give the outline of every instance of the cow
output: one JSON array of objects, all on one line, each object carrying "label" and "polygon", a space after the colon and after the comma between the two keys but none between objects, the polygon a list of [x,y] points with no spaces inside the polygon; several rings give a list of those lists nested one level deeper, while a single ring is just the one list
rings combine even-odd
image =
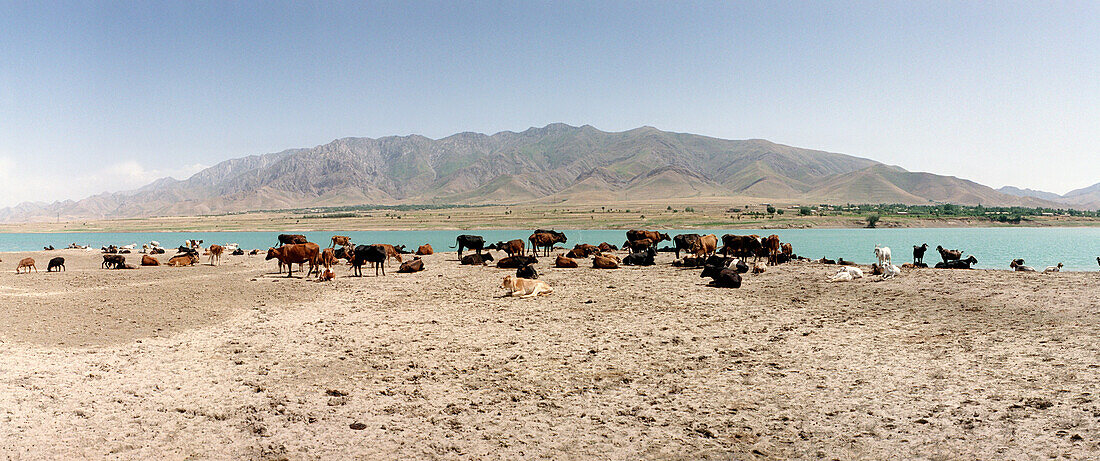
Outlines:
[{"label": "cow", "polygon": [[618,247],[614,245],[612,245],[606,242],[602,242],[596,247],[602,252],[610,252],[617,251]]},{"label": "cow", "polygon": [[555,261],[555,267],[564,268],[577,268],[578,266],[577,262],[573,259],[560,254],[558,254]]},{"label": "cow", "polygon": [[622,261],[624,265],[651,266],[655,264],[654,259],[656,255],[656,250],[652,246],[643,251],[632,253],[625,257],[624,257]]},{"label": "cow", "polygon": [[430,244],[426,244],[418,247],[418,248],[415,254],[423,256],[424,255],[432,255],[434,252],[432,247]]},{"label": "cow", "polygon": [[488,262],[494,260],[493,256],[487,252],[483,254],[473,254],[464,256],[460,260],[460,265],[487,265]]},{"label": "cow", "polygon": [[149,255],[142,255],[141,266],[158,266],[160,265],[159,261],[155,258]]},{"label": "cow", "polygon": [[708,285],[721,288],[741,288],[742,277],[735,270],[722,266],[706,265],[701,273],[700,278],[711,277],[713,281]]},{"label": "cow", "polygon": [[708,234],[697,237],[690,248],[693,254],[698,257],[710,256],[716,253],[717,249],[718,238],[713,234]]},{"label": "cow", "polygon": [[231,255],[236,256],[246,255],[244,250],[240,248],[236,248],[236,249],[232,251]]},{"label": "cow", "polygon": [[198,256],[193,253],[181,253],[183,254],[178,254],[169,259],[167,265],[173,267],[192,266],[198,262]]},{"label": "cow", "polygon": [[794,258],[793,250],[793,246],[789,243],[782,243],[781,246],[781,253],[780,253],[783,258],[781,262],[785,262],[789,261]]},{"label": "cow", "polygon": [[216,244],[212,244],[209,248],[210,260],[210,265],[212,266],[216,265],[216,261],[220,263],[221,256],[224,251],[224,247]]},{"label": "cow", "polygon": [[545,282],[537,280],[533,280],[520,278],[516,278],[512,276],[507,276],[502,280],[501,288],[508,290],[510,296],[522,298],[529,298],[544,294],[549,294],[553,292],[552,288]]},{"label": "cow", "polygon": [[331,239],[331,243],[329,248],[334,248],[338,245],[342,247],[351,246],[352,244],[349,236],[332,235]]},{"label": "cow", "polygon": [[516,276],[517,278],[530,279],[538,279],[539,276],[536,269],[534,265],[529,264],[524,266],[517,269]]},{"label": "cow", "polygon": [[362,277],[362,265],[370,261],[374,267],[377,277],[381,270],[381,275],[385,276],[385,263],[388,258],[385,248],[377,245],[359,245],[355,247],[354,254],[352,261],[352,266],[355,276]]},{"label": "cow", "polygon": [[632,252],[638,252],[643,251],[653,246],[655,242],[651,239],[647,238],[642,238],[644,239],[632,240],[624,242],[624,249],[628,249]]},{"label": "cow", "polygon": [[544,256],[549,256],[554,244],[567,242],[567,238],[564,233],[553,230],[537,229],[528,239],[531,245],[532,256],[538,256],[538,248],[545,248]]},{"label": "cow", "polygon": [[617,269],[619,266],[619,262],[618,258],[613,255],[598,254],[593,257],[593,268],[602,269]]},{"label": "cow", "polygon": [[396,259],[399,263],[403,261],[399,251],[393,245],[387,244],[373,244],[383,248],[387,255],[387,259],[390,258]]},{"label": "cow", "polygon": [[532,256],[511,256],[503,258],[497,262],[496,266],[499,268],[508,268],[517,269],[527,265],[534,264],[538,262],[536,257]]},{"label": "cow", "polygon": [[918,264],[923,263],[923,258],[925,253],[928,248],[927,242],[919,246],[913,245],[913,263],[915,267]]},{"label": "cow", "polygon": [[305,236],[300,234],[280,234],[278,237],[278,243],[277,247],[289,244],[304,244],[308,242]]},{"label": "cow", "polygon": [[770,235],[761,242],[763,247],[766,251],[767,260],[767,264],[772,265],[778,264],[778,256],[781,251],[781,243],[778,235],[772,234],[774,235]]},{"label": "cow", "polygon": [[321,251],[319,263],[326,269],[330,269],[333,265],[337,264],[337,258],[335,252],[333,248],[326,248]]},{"label": "cow", "polygon": [[700,237],[700,234],[679,234],[674,237],[673,241],[675,248],[675,258],[680,260],[680,252],[682,251],[694,253],[693,248],[696,248],[696,243]]},{"label": "cow", "polygon": [[743,258],[751,257],[757,258],[763,246],[758,237],[754,235],[743,236],[739,235],[726,234],[722,236],[723,247],[722,250],[723,255],[727,256],[731,255]]},{"label": "cow", "polygon": [[[475,251],[477,254],[481,254],[481,252],[484,247],[484,241],[483,237],[476,235],[469,235],[463,234],[456,237],[456,242],[458,257],[461,258],[461,254],[464,248]],[[455,249],[455,246],[450,247]]]},{"label": "cow", "polygon": [[305,243],[299,244],[292,243],[285,244],[277,248],[269,248],[265,260],[278,259],[279,263],[287,265],[288,269],[288,273],[287,278],[292,277],[293,269],[293,264],[297,264],[308,263],[310,268],[306,275],[308,276],[318,269],[317,263],[319,259],[320,251],[320,247],[314,243]]},{"label": "cow", "polygon": [[125,265],[125,257],[121,255],[113,254],[103,254],[103,260],[101,264],[101,268],[110,269],[116,269],[120,268]]},{"label": "cow", "polygon": [[508,256],[523,255],[525,251],[525,246],[523,240],[519,239],[514,239],[507,242],[499,242],[489,247],[490,249],[494,249],[505,252]]},{"label": "cow", "polygon": [[576,244],[574,249],[569,251],[566,256],[570,258],[585,258],[598,253],[602,251],[597,247],[589,244]]},{"label": "cow", "polygon": [[56,257],[51,259],[48,263],[47,272],[52,272],[56,269],[58,272],[66,270],[65,265],[65,259],[62,257]]},{"label": "cow", "polygon": [[398,270],[399,273],[412,273],[422,271],[424,270],[424,264],[422,258],[416,257],[413,259],[408,261],[402,262]]},{"label": "cow", "polygon": [[317,282],[325,282],[334,280],[335,274],[331,269],[327,268],[322,271],[319,271],[318,275]]},{"label": "cow", "polygon": [[657,232],[659,231],[635,230],[630,230],[626,232],[627,237],[627,241],[632,241],[646,239],[650,239],[653,244],[658,244],[662,241],[668,240],[672,240],[668,234]]}]

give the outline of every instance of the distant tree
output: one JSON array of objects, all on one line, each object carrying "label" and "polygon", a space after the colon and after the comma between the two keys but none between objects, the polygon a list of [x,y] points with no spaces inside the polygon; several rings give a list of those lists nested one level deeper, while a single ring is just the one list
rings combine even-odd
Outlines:
[{"label": "distant tree", "polygon": [[784,210],[782,209],[778,209],[777,212],[777,214],[782,215],[784,214]]},{"label": "distant tree", "polygon": [[878,213],[869,215],[865,218],[867,223],[867,228],[875,228],[880,218],[880,215]]},{"label": "distant tree", "polygon": [[801,206],[799,209],[799,214],[802,216],[808,216],[812,214],[812,211],[810,207],[806,206]]},{"label": "distant tree", "polygon": [[776,213],[776,209],[774,206],[768,205],[766,211],[768,212],[766,213],[772,214]]},{"label": "distant tree", "polygon": [[670,206],[669,206],[665,209],[670,211],[674,209]]}]

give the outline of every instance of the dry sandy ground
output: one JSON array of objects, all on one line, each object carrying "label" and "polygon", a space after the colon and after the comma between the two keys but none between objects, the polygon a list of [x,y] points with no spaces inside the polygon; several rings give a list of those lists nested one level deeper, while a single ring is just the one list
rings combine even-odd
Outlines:
[{"label": "dry sandy ground", "polygon": [[[29,253],[0,255],[0,446],[0,458],[245,459],[492,459],[785,458],[838,459],[1097,459],[1100,446],[1100,273],[1023,274],[1004,271],[914,271],[890,281],[825,282],[833,266],[792,263],[746,279],[742,290],[707,288],[697,272],[667,266],[612,270],[539,268],[556,293],[533,300],[501,298],[498,286],[506,270],[458,266],[453,253],[427,257],[427,272],[350,279],[342,266],[334,283],[278,278],[263,257],[227,257],[222,267],[99,269],[99,254],[65,250],[33,254],[43,272],[15,276],[15,261]],[[68,272],[45,274],[45,261],[58,254],[68,258]]]}]

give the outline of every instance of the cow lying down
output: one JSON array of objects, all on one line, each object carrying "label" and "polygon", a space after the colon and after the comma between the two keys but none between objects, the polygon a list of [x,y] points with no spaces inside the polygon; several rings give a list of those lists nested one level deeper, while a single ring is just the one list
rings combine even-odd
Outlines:
[{"label": "cow lying down", "polygon": [[529,298],[541,295],[553,293],[553,289],[544,281],[527,279],[510,276],[505,276],[502,282],[501,287],[509,292],[508,296],[523,298]]}]

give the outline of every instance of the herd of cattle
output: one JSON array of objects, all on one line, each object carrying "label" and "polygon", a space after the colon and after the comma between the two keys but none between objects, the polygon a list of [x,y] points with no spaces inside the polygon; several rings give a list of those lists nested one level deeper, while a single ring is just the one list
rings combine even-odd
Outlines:
[{"label": "herd of cattle", "polygon": [[[457,248],[458,259],[461,265],[487,265],[494,261],[497,268],[516,269],[516,275],[507,277],[501,286],[522,297],[551,293],[552,289],[543,282],[533,283],[539,277],[535,266],[540,256],[548,257],[558,249],[553,266],[559,268],[578,268],[580,260],[591,258],[591,268],[612,270],[621,266],[653,266],[658,251],[675,252],[674,267],[702,268],[700,277],[712,279],[711,286],[727,288],[740,288],[744,273],[763,273],[769,265],[777,265],[797,260],[842,266],[829,281],[846,281],[863,277],[863,272],[855,262],[823,258],[812,260],[794,254],[792,244],[781,242],[778,235],[761,236],[724,234],[720,239],[714,234],[680,234],[673,237],[659,231],[629,230],[621,249],[627,253],[623,258],[616,254],[621,247],[604,242],[597,245],[581,243],[568,250],[560,245],[569,241],[564,233],[550,229],[537,229],[525,240],[517,239],[487,244],[482,236],[461,234],[451,248]],[[297,263],[300,272],[308,264],[307,277],[316,274],[319,281],[332,280],[335,276],[331,268],[343,259],[350,265],[354,276],[362,276],[362,267],[370,262],[376,275],[385,275],[385,263],[392,258],[400,264],[398,272],[418,272],[426,269],[420,256],[434,254],[430,244],[421,245],[409,261],[401,256],[409,254],[402,245],[377,244],[355,245],[348,236],[333,235],[324,249],[301,234],[279,234],[277,245],[267,250],[265,260],[278,260],[280,274],[284,269],[290,278]],[[236,244],[210,245],[204,249],[202,240],[187,240],[164,264],[175,267],[196,265],[201,255],[208,256],[210,265],[218,265],[223,254],[244,255],[245,251]],[[141,251],[141,266],[158,266],[162,263],[153,255],[166,253],[159,243],[154,241],[137,250],[136,245],[103,247],[102,269],[135,269],[126,260],[126,253]],[[923,259],[929,245],[913,246],[913,262],[894,266],[889,247],[874,247],[877,263],[871,265],[871,274],[887,279],[900,275],[902,268],[928,268]],[[949,269],[968,269],[978,261],[973,255],[963,258],[963,251],[936,247],[942,259],[933,267]],[[37,271],[33,258],[23,258],[17,266],[15,273]],[[64,257],[50,259],[47,272],[65,270]],[[1008,267],[1017,271],[1036,271],[1015,258]],[[1057,272],[1063,266],[1059,264],[1045,268],[1044,272]],[[489,250],[503,252],[505,256],[497,260]],[[674,245],[658,248],[662,241],[670,241]],[[254,249],[246,254],[259,255],[262,250]],[[86,248],[73,243],[69,248]],[[473,252],[464,256],[463,251]]]}]

